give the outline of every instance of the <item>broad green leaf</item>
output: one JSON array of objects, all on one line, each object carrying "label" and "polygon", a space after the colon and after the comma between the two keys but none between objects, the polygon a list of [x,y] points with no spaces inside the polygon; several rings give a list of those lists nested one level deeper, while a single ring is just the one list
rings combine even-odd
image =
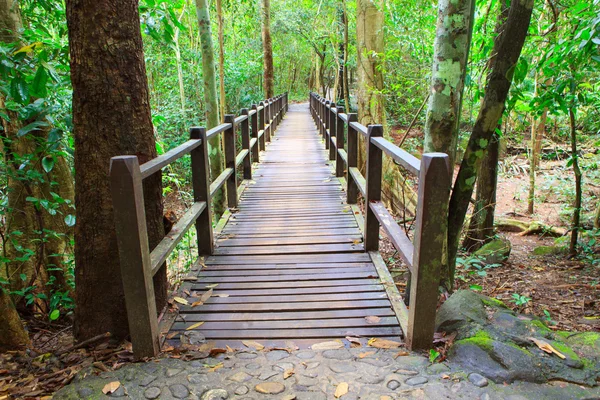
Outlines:
[{"label": "broad green leaf", "polygon": [[32,87],[32,91],[36,97],[42,97],[42,98],[47,96],[47,83],[49,79],[49,76],[46,70],[43,66],[40,66],[37,71],[33,81]]},{"label": "broad green leaf", "polygon": [[76,222],[76,218],[74,215],[70,215],[70,214],[66,216],[64,220],[66,225],[70,227],[74,226]]},{"label": "broad green leaf", "polygon": [[21,77],[16,77],[11,81],[10,92],[11,95],[16,102],[23,104],[29,103],[29,89],[27,83]]},{"label": "broad green leaf", "polygon": [[35,121],[25,126],[18,130],[17,135],[19,137],[21,137],[33,131],[39,130],[40,128],[47,127],[49,123],[42,121]]},{"label": "broad green leaf", "polygon": [[58,319],[60,315],[60,311],[56,309],[50,313],[49,317],[51,321],[54,321]]},{"label": "broad green leaf", "polygon": [[53,168],[55,161],[53,157],[44,157],[41,162],[42,164],[42,166],[45,172],[50,172]]}]

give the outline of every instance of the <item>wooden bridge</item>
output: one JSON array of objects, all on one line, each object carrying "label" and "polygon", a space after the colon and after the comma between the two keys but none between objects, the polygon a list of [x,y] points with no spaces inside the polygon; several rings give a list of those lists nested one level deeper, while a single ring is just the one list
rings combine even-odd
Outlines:
[{"label": "wooden bridge", "polygon": [[[345,114],[341,108],[311,93],[310,103],[288,106],[286,94],[242,110],[241,116],[227,115],[224,124],[210,130],[192,127],[189,141],[140,167],[135,156],[114,157],[110,163],[119,250],[131,335],[136,357],[157,355],[162,340],[197,332],[208,340],[239,348],[242,340],[254,340],[271,347],[286,347],[285,342],[291,341],[302,348],[314,343],[348,337],[405,339],[410,348],[430,348],[432,343],[439,277],[444,241],[443,231],[450,183],[447,155],[426,153],[420,161],[384,139],[381,125],[364,126],[356,122],[356,114]],[[141,181],[187,153],[192,157],[192,180],[195,202],[164,240],[151,252],[147,245]],[[151,279],[194,223],[197,231],[200,259],[180,292],[185,299],[176,312],[163,313],[159,326]],[[419,198],[414,244],[394,220],[381,201],[382,158],[384,153],[407,170],[419,176]],[[405,305],[378,251],[381,226],[411,270],[410,307]],[[210,183],[207,139],[224,133],[226,170]],[[228,210],[213,230],[210,200],[215,192],[226,185]],[[367,150],[367,172],[364,178],[357,166],[359,144],[363,140]],[[364,219],[357,202],[360,196],[366,210]],[[235,149],[238,130],[241,134],[241,151]],[[238,171],[244,179],[238,187]]]}]

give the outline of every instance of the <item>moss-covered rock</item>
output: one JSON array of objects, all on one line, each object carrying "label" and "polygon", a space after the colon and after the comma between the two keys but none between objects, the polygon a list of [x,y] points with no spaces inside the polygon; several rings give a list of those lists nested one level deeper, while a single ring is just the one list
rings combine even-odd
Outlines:
[{"label": "moss-covered rock", "polygon": [[533,250],[533,254],[537,256],[542,256],[560,254],[566,252],[566,248],[562,246],[538,246]]},{"label": "moss-covered rock", "polygon": [[509,257],[512,249],[511,244],[509,240],[505,238],[500,238],[492,241],[488,243],[483,246],[472,255],[480,260],[487,265],[496,264],[500,264],[506,261]]}]

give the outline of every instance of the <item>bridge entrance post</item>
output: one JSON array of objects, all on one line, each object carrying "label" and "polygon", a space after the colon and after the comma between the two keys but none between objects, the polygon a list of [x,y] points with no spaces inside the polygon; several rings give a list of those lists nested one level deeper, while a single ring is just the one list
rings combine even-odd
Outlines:
[{"label": "bridge entrance post", "polygon": [[213,218],[212,207],[210,207],[211,198],[210,191],[210,172],[208,150],[208,142],[206,136],[206,129],[202,127],[194,127],[190,129],[190,139],[201,139],[201,145],[190,152],[192,173],[192,183],[194,202],[206,202],[207,206],[199,216],[195,223],[197,234],[198,255],[212,255],[214,252],[214,245],[212,223]]},{"label": "bridge entrance post", "polygon": [[383,125],[369,125],[366,136],[367,152],[367,157],[365,207],[365,251],[378,251],[379,247],[379,236],[380,224],[376,216],[370,206],[371,202],[381,201],[382,164],[383,152],[371,140],[372,137],[383,137]]}]

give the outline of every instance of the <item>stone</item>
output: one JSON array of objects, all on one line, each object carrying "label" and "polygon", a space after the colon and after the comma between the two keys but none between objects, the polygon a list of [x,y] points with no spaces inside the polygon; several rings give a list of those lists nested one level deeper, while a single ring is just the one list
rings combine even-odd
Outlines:
[{"label": "stone", "polygon": [[277,394],[281,393],[285,391],[285,387],[282,383],[276,382],[264,382],[255,386],[255,390],[260,393],[267,394]]},{"label": "stone", "polygon": [[352,354],[346,349],[334,349],[332,350],[327,350],[323,351],[322,356],[325,358],[329,359],[344,360],[348,360],[352,358]]},{"label": "stone", "polygon": [[193,384],[197,384],[204,383],[206,380],[205,374],[202,374],[197,373],[193,374],[189,374],[187,378],[189,382]]},{"label": "stone", "polygon": [[123,385],[121,385],[117,390],[110,394],[110,397],[125,397],[126,395],[125,389]]},{"label": "stone", "polygon": [[315,352],[308,350],[303,350],[305,351],[300,351],[294,355],[297,357],[297,358],[305,360],[314,358],[316,354],[315,353]]},{"label": "stone", "polygon": [[266,358],[270,361],[278,361],[289,357],[289,353],[287,351],[279,350],[275,350],[271,351],[266,354]]},{"label": "stone", "polygon": [[236,354],[236,357],[242,359],[253,359],[257,358],[258,355],[256,353],[248,352],[240,352]]},{"label": "stone", "polygon": [[320,366],[320,362],[316,361],[311,361],[313,362],[305,362],[304,365],[306,370],[309,370],[314,369]]},{"label": "stone", "polygon": [[488,379],[483,376],[477,373],[471,373],[468,377],[469,381],[474,385],[478,387],[484,387],[488,385]]},{"label": "stone", "polygon": [[246,369],[251,370],[257,370],[261,368],[261,366],[259,364],[255,363],[250,363],[245,366]]},{"label": "stone", "polygon": [[367,373],[360,376],[358,379],[359,382],[369,384],[378,384],[382,382],[385,378],[386,377]]},{"label": "stone", "polygon": [[424,377],[422,377],[416,376],[418,377],[413,377],[406,380],[405,383],[411,386],[415,386],[424,384],[428,382],[428,378]]},{"label": "stone", "polygon": [[448,366],[442,363],[435,363],[437,364],[433,364],[428,367],[427,368],[427,373],[431,375],[435,375],[448,372],[450,369]]},{"label": "stone", "polygon": [[273,366],[272,369],[275,371],[279,372],[283,372],[287,370],[294,369],[294,364],[286,362],[282,362],[284,363],[278,363],[278,364]]},{"label": "stone", "polygon": [[488,243],[483,246],[473,254],[473,258],[480,260],[487,265],[500,264],[504,262],[509,258],[511,251],[511,244],[509,240],[505,238],[498,238]]},{"label": "stone", "polygon": [[229,396],[227,391],[223,389],[211,389],[202,394],[201,399],[202,400],[224,400],[228,398]]},{"label": "stone", "polygon": [[413,370],[399,369],[395,369],[397,370],[393,370],[393,372],[400,375],[404,375],[413,376],[418,375],[418,372]]},{"label": "stone", "polygon": [[146,375],[138,382],[139,386],[145,387],[147,386],[155,380],[157,379],[157,377],[153,375]]},{"label": "stone", "polygon": [[79,389],[78,389],[77,393],[83,398],[91,397],[92,396],[94,392],[92,388],[88,387],[83,387]]},{"label": "stone", "polygon": [[198,345],[202,344],[206,342],[206,337],[199,332],[195,331],[184,331],[180,336],[180,340],[182,344],[187,345]]},{"label": "stone", "polygon": [[356,367],[354,364],[345,362],[332,362],[329,366],[329,367],[333,372],[338,373],[345,373],[352,372],[356,371]]},{"label": "stone", "polygon": [[354,393],[348,393],[340,397],[340,400],[358,400],[359,398],[358,394]]},{"label": "stone", "polygon": [[241,385],[236,388],[234,392],[237,395],[244,395],[248,393],[249,392],[249,388],[247,386],[243,385]]},{"label": "stone", "polygon": [[387,388],[391,390],[396,390],[399,386],[400,388],[401,383],[399,381],[395,380],[391,380],[386,384]]},{"label": "stone", "polygon": [[252,376],[242,371],[240,371],[228,377],[227,379],[238,383],[242,383],[252,379]]},{"label": "stone", "polygon": [[180,369],[169,368],[166,372],[166,377],[172,377],[182,372],[184,370]]},{"label": "stone", "polygon": [[263,380],[263,381],[271,378],[274,376],[278,375],[278,371],[274,371],[270,370],[272,371],[265,371],[261,373],[258,377],[258,379]]},{"label": "stone", "polygon": [[479,295],[469,290],[458,290],[447,299],[437,312],[436,319],[436,331],[454,332],[464,325],[474,322],[484,324],[487,319],[487,315],[484,304]]},{"label": "stone", "polygon": [[144,391],[144,395],[146,399],[152,400],[158,398],[161,394],[161,389],[158,387],[149,387]]},{"label": "stone", "polygon": [[176,384],[169,386],[169,388],[173,396],[173,397],[183,399],[181,398],[186,398],[190,393],[188,388],[185,385],[181,384]]}]

